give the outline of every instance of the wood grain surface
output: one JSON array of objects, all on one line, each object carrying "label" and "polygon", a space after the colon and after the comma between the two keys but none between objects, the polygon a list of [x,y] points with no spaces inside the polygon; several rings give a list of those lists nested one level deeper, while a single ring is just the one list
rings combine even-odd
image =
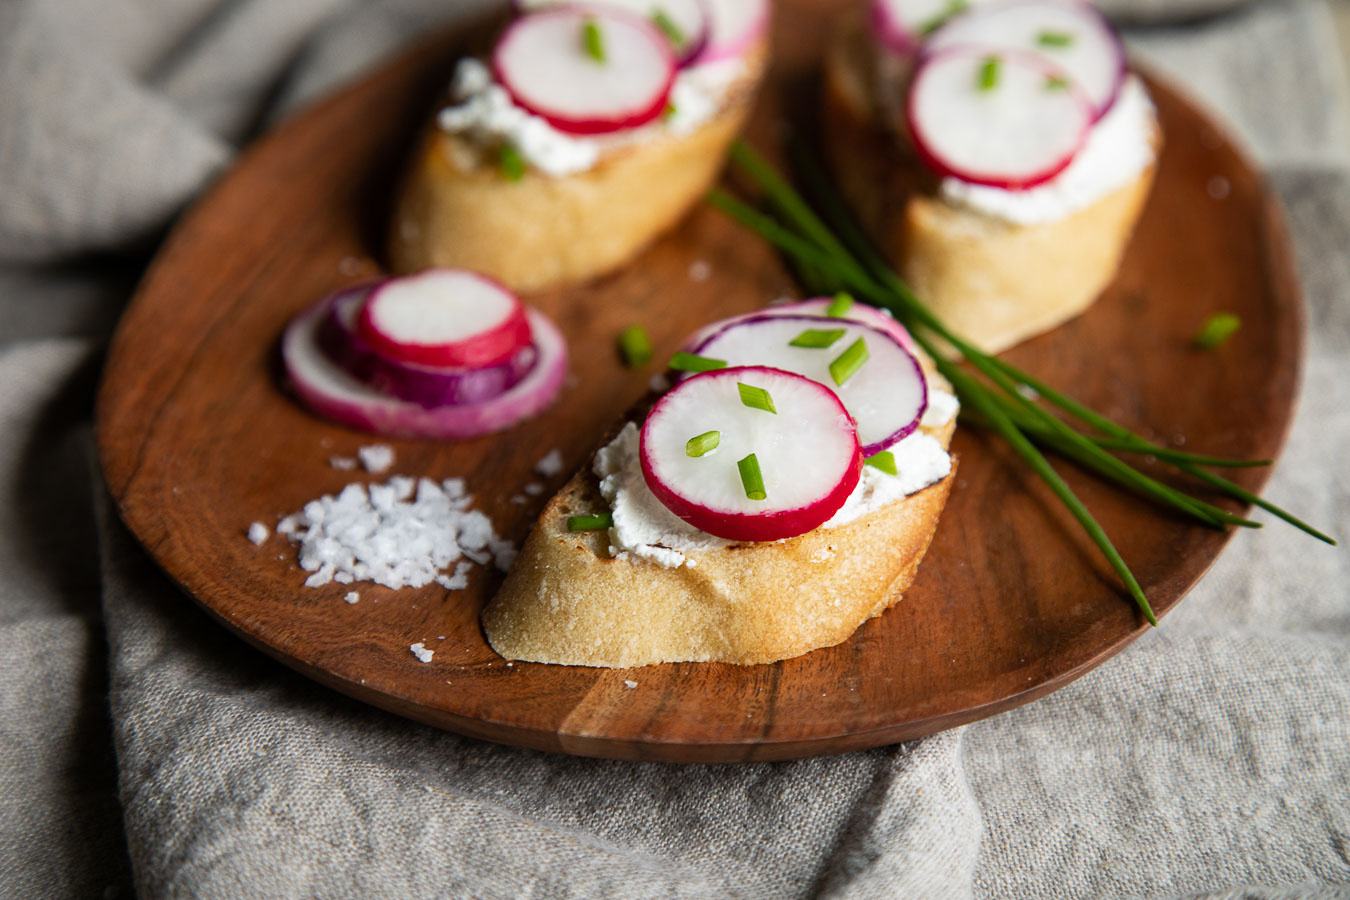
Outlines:
[{"label": "wood grain surface", "polygon": [[[307,590],[293,547],[277,536],[258,548],[244,537],[251,521],[268,522],[354,480],[384,480],[331,469],[329,456],[351,456],[372,438],[316,419],[291,399],[279,378],[278,339],[290,316],[330,290],[377,274],[389,197],[402,162],[453,66],[458,34],[432,36],[374,74],[288,123],[250,150],[177,226],[140,288],[113,342],[98,406],[99,441],[106,478],[124,520],[169,576],[228,628],[290,666],[352,697],[439,727],[494,741],[583,755],[701,762],[795,758],[894,743],[978,719],[1041,697],[1099,664],[1148,629],[1089,540],[1036,479],[995,440],[969,428],[957,433],[961,473],[917,582],[903,602],[838,646],[772,665],[673,664],[620,672],[522,663],[509,666],[485,644],[477,616],[501,578],[479,568],[466,591],[361,589],[361,603],[347,605],[342,585]],[[1167,140],[1156,187],[1116,283],[1085,316],[1010,353],[1012,360],[1147,435],[1200,452],[1265,458],[1278,454],[1291,414],[1301,364],[1302,312],[1282,218],[1258,174],[1210,120],[1168,86],[1153,82]],[[627,324],[642,323],[663,360],[695,326],[798,292],[772,250],[714,211],[702,208],[623,272],[593,284],[529,298],[564,328],[575,360],[570,385],[547,414],[499,436],[458,443],[396,441],[396,473],[464,478],[503,535],[521,542],[546,497],[512,505],[538,459],[556,446],[571,470],[582,465],[601,430],[646,392],[650,370],[626,371],[614,354],[614,337]],[[1103,523],[1161,614],[1173,607],[1219,554],[1229,536],[1187,523],[1062,464],[1060,470]],[[778,5],[775,67],[750,135],[766,149],[780,136],[784,113],[813,106],[819,40],[842,3],[796,0]],[[1218,351],[1195,351],[1189,341],[1210,313],[1237,312],[1246,326]],[[436,653],[431,664],[420,664],[407,648],[420,640]],[[1246,469],[1236,479],[1258,489],[1267,473]],[[690,278],[695,262],[708,265],[707,280]]]}]

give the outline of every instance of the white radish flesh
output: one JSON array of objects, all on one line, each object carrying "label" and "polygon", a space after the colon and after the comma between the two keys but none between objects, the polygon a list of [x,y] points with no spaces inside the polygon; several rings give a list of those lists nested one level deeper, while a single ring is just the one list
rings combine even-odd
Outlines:
[{"label": "white radish flesh", "polygon": [[770,20],[770,0],[706,0],[711,20],[710,35],[707,48],[696,62],[700,64],[743,56],[765,38]]},{"label": "white radish flesh", "polygon": [[899,53],[913,53],[926,36],[947,19],[960,11],[961,7],[950,0],[873,0],[871,13],[874,32],[883,45]]},{"label": "white radish flesh", "polygon": [[[858,438],[867,457],[893,446],[916,429],[927,406],[927,386],[920,362],[889,333],[856,321],[803,315],[763,315],[730,324],[705,340],[695,351],[700,356],[726,361],[730,365],[765,365],[787,370],[809,378],[836,393],[857,424]],[[869,359],[840,386],[830,371],[831,364],[858,340],[863,340]],[[792,347],[791,342],[807,330],[827,331],[842,329],[845,333],[826,348]]]},{"label": "white radish flesh", "polygon": [[960,48],[925,57],[911,84],[907,106],[908,126],[917,151],[936,172],[962,180],[1012,190],[1022,190],[1050,180],[1068,165],[1085,141],[1093,120],[1093,110],[1085,95],[1055,69],[1032,54]]},{"label": "white radish flesh", "polygon": [[1118,35],[1100,12],[1090,4],[1079,0],[1016,0],[971,11],[952,20],[925,43],[925,53],[937,53],[954,48],[1000,49],[1033,53],[1060,69],[1085,92],[1094,109],[1094,120],[1105,114],[1117,97],[1127,71],[1125,51]]},{"label": "white radish flesh", "polygon": [[410,276],[386,280],[372,291],[360,314],[358,326],[360,336],[378,353],[394,361],[427,366],[471,368],[493,366],[514,357],[530,344],[530,330],[523,305],[507,288],[484,276],[462,270],[432,269]]},{"label": "white radish flesh", "polygon": [[[731,324],[765,316],[789,316],[796,315],[825,316],[836,301],[832,298],[815,298],[806,300],[782,304],[728,318],[702,327],[686,341],[685,348],[691,352],[712,335]],[[888,333],[913,355],[916,348],[912,337],[900,323],[879,309],[864,303],[854,302],[845,314],[836,318],[869,325]]]},{"label": "white radish flesh", "polygon": [[332,298],[327,298],[296,317],[286,330],[282,342],[283,362],[290,382],[298,397],[318,415],[354,429],[395,437],[438,439],[459,439],[475,437],[506,429],[544,410],[556,396],[563,383],[567,365],[567,351],[564,337],[546,317],[534,310],[527,313],[539,359],[526,377],[499,397],[480,403],[428,409],[418,404],[394,399],[364,384],[326,357],[319,343],[320,331],[329,317]]},{"label": "white radish flesh", "polygon": [[319,331],[320,348],[338,366],[378,392],[428,408],[479,403],[494,399],[516,385],[533,369],[538,353],[532,343],[527,343],[507,359],[491,365],[469,368],[432,367],[394,361],[376,352],[359,334],[357,323],[371,288],[363,287],[343,291],[331,299],[328,320]]},{"label": "white radish flesh", "polygon": [[[548,120],[556,129],[576,134],[602,134],[638,126],[654,119],[664,111],[676,71],[676,61],[667,39],[653,23],[631,13],[600,7],[559,7],[529,14],[512,22],[494,49],[493,64],[496,77],[519,106]],[[593,28],[604,51],[600,60],[588,52],[585,34]]]},{"label": "white radish flesh", "polygon": [[[806,533],[822,525],[840,508],[859,482],[862,459],[854,424],[834,393],[801,376],[768,367],[741,367],[708,372],[687,379],[656,402],[642,429],[640,452],[644,477],[653,494],[677,516],[709,534],[735,541],[773,541]],[[738,462],[754,454],[764,489],[764,499],[750,499]],[[771,396],[776,413],[744,405],[740,393],[740,384],[763,389]],[[688,440],[712,431],[719,433],[717,447],[697,457],[688,455]]]},{"label": "white radish flesh", "polygon": [[[617,8],[642,16],[659,24],[663,21],[674,27],[674,34],[662,29],[671,43],[680,64],[687,65],[700,55],[707,46],[710,33],[710,16],[702,0],[592,0],[586,5]],[[558,6],[575,5],[575,0],[521,0],[517,5],[520,10],[527,12]]]}]

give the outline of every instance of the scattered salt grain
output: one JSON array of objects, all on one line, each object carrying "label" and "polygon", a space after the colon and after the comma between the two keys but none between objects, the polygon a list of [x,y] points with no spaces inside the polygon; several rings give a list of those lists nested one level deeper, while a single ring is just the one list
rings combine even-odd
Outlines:
[{"label": "scattered salt grain", "polygon": [[523,489],[525,494],[538,497],[544,493],[545,487],[543,484],[536,482],[532,482],[525,485]]},{"label": "scattered salt grain", "polygon": [[654,374],[649,380],[649,389],[655,393],[664,393],[670,389],[671,385],[670,381],[664,374]]},{"label": "scattered salt grain", "polygon": [[333,456],[329,461],[332,468],[343,471],[353,471],[358,467],[358,461],[354,458]]},{"label": "scattered salt grain", "polygon": [[551,478],[557,476],[563,471],[564,465],[563,458],[560,450],[555,448],[542,458],[535,464],[534,471],[545,478]]},{"label": "scattered salt grain", "polygon": [[522,494],[515,494],[510,499],[510,503],[518,505],[523,505],[528,502],[528,498]]},{"label": "scattered salt grain", "polygon": [[628,680],[624,680],[624,686],[628,689],[635,689],[638,685],[637,681]]},{"label": "scattered salt grain", "polygon": [[1227,198],[1231,191],[1231,184],[1227,178],[1215,175],[1207,183],[1207,192],[1212,199],[1219,200]]},{"label": "scattered salt grain", "polygon": [[468,561],[508,568],[516,553],[516,546],[498,536],[489,517],[474,508],[463,479],[431,480],[396,475],[385,484],[349,484],[337,496],[327,495],[306,504],[302,511],[283,517],[275,530],[299,546],[299,564],[310,575],[305,584],[313,588],[331,583],[373,582],[394,589],[449,582],[448,589],[467,587]]},{"label": "scattered salt grain", "polygon": [[457,565],[453,575],[449,576],[443,575],[438,575],[435,580],[437,584],[448,590],[462,590],[468,587],[468,574],[473,566],[467,562],[462,562]]},{"label": "scattered salt grain", "polygon": [[347,593],[344,598],[345,602],[350,605],[353,605],[359,602],[360,597],[358,592],[353,591]]},{"label": "scattered salt grain", "polygon": [[417,659],[424,664],[432,661],[434,655],[434,651],[427,649],[422,641],[411,645],[410,650]]},{"label": "scattered salt grain", "polygon": [[701,260],[696,260],[689,267],[688,274],[690,279],[696,282],[704,282],[711,276],[711,267],[708,262]]},{"label": "scattered salt grain", "polygon": [[381,444],[376,444],[359,448],[357,453],[361,463],[365,470],[374,474],[381,474],[388,471],[393,465],[395,456],[392,446]]},{"label": "scattered salt grain", "polygon": [[270,531],[267,526],[260,522],[255,521],[249,527],[247,533],[248,539],[255,545],[260,545],[266,541],[270,535]]}]

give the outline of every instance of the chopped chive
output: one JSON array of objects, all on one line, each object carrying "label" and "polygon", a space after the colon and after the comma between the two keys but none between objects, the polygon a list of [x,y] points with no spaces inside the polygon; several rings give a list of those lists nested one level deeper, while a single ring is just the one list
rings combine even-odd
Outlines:
[{"label": "chopped chive", "polygon": [[833,345],[846,334],[846,329],[807,329],[790,341],[788,346],[813,349],[824,349]]},{"label": "chopped chive", "polygon": [[1234,314],[1225,312],[1213,315],[1205,323],[1194,339],[1195,346],[1202,349],[1214,349],[1222,345],[1234,335],[1241,327],[1241,319]]},{"label": "chopped chive", "polygon": [[1052,47],[1059,48],[1068,47],[1072,45],[1074,37],[1071,33],[1051,31],[1046,30],[1039,33],[1037,39],[1038,44],[1043,47]]},{"label": "chopped chive", "polygon": [[1048,90],[1060,90],[1067,89],[1069,85],[1068,79],[1059,75],[1051,75],[1046,78],[1045,87]]},{"label": "chopped chive", "polygon": [[860,337],[829,365],[830,374],[836,386],[841,386],[857,373],[870,358],[870,354],[865,343],[865,339]]},{"label": "chopped chive", "polygon": [[664,34],[671,44],[677,48],[683,47],[686,41],[686,37],[683,31],[670,17],[663,8],[658,8],[651,16],[653,22]]},{"label": "chopped chive", "polygon": [[672,102],[668,102],[662,114],[664,119],[669,120],[678,114],[678,107]]},{"label": "chopped chive", "polygon": [[720,443],[720,432],[713,430],[696,436],[688,440],[686,444],[686,456],[694,458],[699,458],[717,448]]},{"label": "chopped chive", "polygon": [[949,0],[944,11],[930,19],[917,30],[920,37],[926,37],[943,25],[948,19],[965,10],[968,5],[968,0]]},{"label": "chopped chive", "polygon": [[610,529],[613,525],[613,516],[609,513],[602,514],[573,516],[568,519],[568,532],[600,531]]},{"label": "chopped chive", "polygon": [[527,167],[525,161],[517,148],[510,144],[505,144],[499,149],[498,159],[499,169],[508,180],[513,182],[520,181],[526,173]]},{"label": "chopped chive", "polygon": [[998,57],[990,56],[985,59],[981,65],[978,76],[977,87],[982,91],[990,91],[997,87],[1000,71],[1000,61]]},{"label": "chopped chive", "polygon": [[607,61],[603,35],[599,23],[593,19],[587,19],[584,23],[582,29],[583,46],[586,54],[599,64]]},{"label": "chopped chive", "polygon": [[669,364],[669,368],[678,371],[697,373],[722,369],[727,367],[727,361],[705,357],[681,351],[674,354]]},{"label": "chopped chive", "polygon": [[839,292],[833,299],[824,312],[827,317],[839,318],[844,317],[848,314],[855,302],[854,298],[849,294],[845,292]]},{"label": "chopped chive", "polygon": [[758,501],[764,501],[767,497],[762,475],[756,454],[752,453],[737,462],[737,466],[748,499]]},{"label": "chopped chive", "polygon": [[744,406],[776,414],[776,409],[770,394],[766,389],[738,382],[738,389],[741,401]]},{"label": "chopped chive", "polygon": [[864,460],[865,464],[871,466],[888,474],[894,476],[898,476],[898,470],[893,453],[890,451],[882,451]]},{"label": "chopped chive", "polygon": [[653,349],[648,335],[640,325],[632,325],[624,330],[620,335],[618,340],[620,351],[626,365],[632,369],[646,365],[652,359]]}]

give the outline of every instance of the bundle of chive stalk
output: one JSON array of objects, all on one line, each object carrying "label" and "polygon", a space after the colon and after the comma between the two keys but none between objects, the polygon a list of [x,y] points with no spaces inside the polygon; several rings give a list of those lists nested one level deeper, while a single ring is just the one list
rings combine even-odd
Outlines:
[{"label": "bundle of chive stalk", "polygon": [[[1296,517],[1207,469],[1269,465],[1267,460],[1237,460],[1186,453],[1147,440],[999,358],[982,352],[950,330],[927,308],[863,234],[818,163],[809,153],[793,145],[792,159],[823,211],[819,215],[785,179],[744,141],[733,145],[731,161],[760,188],[775,214],[760,211],[719,188],[710,193],[709,202],[784,252],[816,286],[847,292],[890,312],[908,329],[953,386],[962,404],[962,419],[996,431],[1052,490],[1101,550],[1151,625],[1158,621],[1136,579],[1100,525],[1045,458],[1038,445],[1080,465],[1156,503],[1168,506],[1212,528],[1261,526],[1155,480],[1111,453],[1148,456],[1180,470],[1227,496],[1261,507],[1319,540],[1335,546],[1336,541]],[[1095,435],[1078,431],[1036,401],[1046,401],[1095,430]],[[968,369],[939,352],[933,341],[943,341],[989,381],[977,379]]]}]

